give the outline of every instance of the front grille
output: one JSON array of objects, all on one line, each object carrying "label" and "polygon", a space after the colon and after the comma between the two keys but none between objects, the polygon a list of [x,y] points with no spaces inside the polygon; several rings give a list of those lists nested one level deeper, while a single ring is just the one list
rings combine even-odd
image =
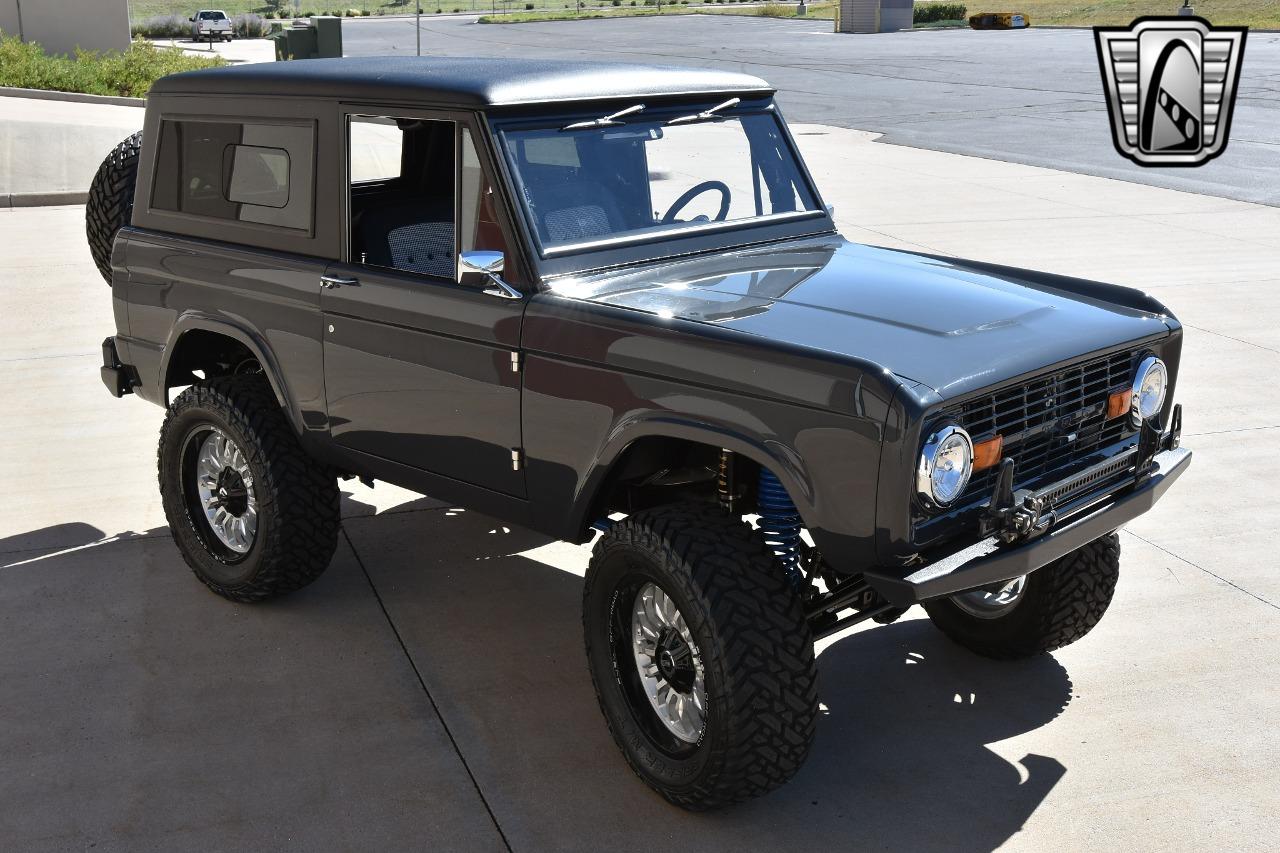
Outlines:
[{"label": "front grille", "polygon": [[[1106,420],[1107,395],[1130,386],[1138,352],[1130,350],[1095,358],[965,402],[944,412],[967,430],[975,443],[1000,434],[1003,438],[1003,456],[1015,462],[1015,487],[1024,487],[1051,473],[1070,467],[1100,449],[1137,433],[1127,416]],[[976,473],[957,504],[963,505],[990,495],[998,467]]]}]

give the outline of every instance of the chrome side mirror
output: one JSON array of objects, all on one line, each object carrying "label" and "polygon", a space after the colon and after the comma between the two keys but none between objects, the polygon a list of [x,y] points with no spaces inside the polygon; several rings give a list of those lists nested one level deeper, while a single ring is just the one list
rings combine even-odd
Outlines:
[{"label": "chrome side mirror", "polygon": [[458,261],[458,282],[465,285],[479,285],[487,282],[488,286],[484,287],[483,292],[489,295],[507,299],[520,299],[524,295],[500,278],[504,265],[504,256],[502,252],[487,250],[462,251]]}]

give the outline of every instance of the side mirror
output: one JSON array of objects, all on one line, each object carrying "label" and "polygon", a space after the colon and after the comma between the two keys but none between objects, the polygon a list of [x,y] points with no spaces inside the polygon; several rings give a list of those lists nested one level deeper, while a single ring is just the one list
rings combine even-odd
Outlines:
[{"label": "side mirror", "polygon": [[195,18],[194,16],[189,18],[189,22],[193,22],[194,23],[196,19]]},{"label": "side mirror", "polygon": [[500,278],[504,265],[504,256],[502,252],[486,250],[463,251],[458,258],[458,280],[461,284],[475,286],[487,285],[482,292],[496,297],[510,299],[521,299],[523,295]]},{"label": "side mirror", "polygon": [[491,274],[501,274],[504,264],[504,256],[502,252],[485,250],[462,251],[459,260],[460,271],[464,276],[468,274],[481,275],[487,277]]}]

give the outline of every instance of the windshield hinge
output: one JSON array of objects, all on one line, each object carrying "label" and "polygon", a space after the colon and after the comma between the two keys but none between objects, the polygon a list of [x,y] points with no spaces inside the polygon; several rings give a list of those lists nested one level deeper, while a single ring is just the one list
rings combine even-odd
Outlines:
[{"label": "windshield hinge", "polygon": [[625,124],[617,119],[640,112],[645,109],[645,104],[637,104],[608,115],[594,119],[570,124],[561,128],[563,131],[609,127]]},{"label": "windshield hinge", "polygon": [[717,119],[722,117],[716,115],[719,111],[733,107],[742,102],[740,98],[734,97],[699,113],[677,117],[667,121],[666,126]]}]

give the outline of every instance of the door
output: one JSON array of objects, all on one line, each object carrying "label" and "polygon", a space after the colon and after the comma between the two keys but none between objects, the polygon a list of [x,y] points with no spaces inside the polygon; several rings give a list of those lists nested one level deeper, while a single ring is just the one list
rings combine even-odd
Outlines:
[{"label": "door", "polygon": [[525,300],[500,298],[458,281],[457,256],[460,247],[503,249],[502,245],[476,246],[478,207],[473,200],[489,191],[467,128],[456,118],[414,111],[372,115],[366,112],[346,115],[348,179],[345,260],[328,268],[322,290],[326,400],[331,437],[339,446],[517,497],[526,495],[521,461],[519,338]]}]

